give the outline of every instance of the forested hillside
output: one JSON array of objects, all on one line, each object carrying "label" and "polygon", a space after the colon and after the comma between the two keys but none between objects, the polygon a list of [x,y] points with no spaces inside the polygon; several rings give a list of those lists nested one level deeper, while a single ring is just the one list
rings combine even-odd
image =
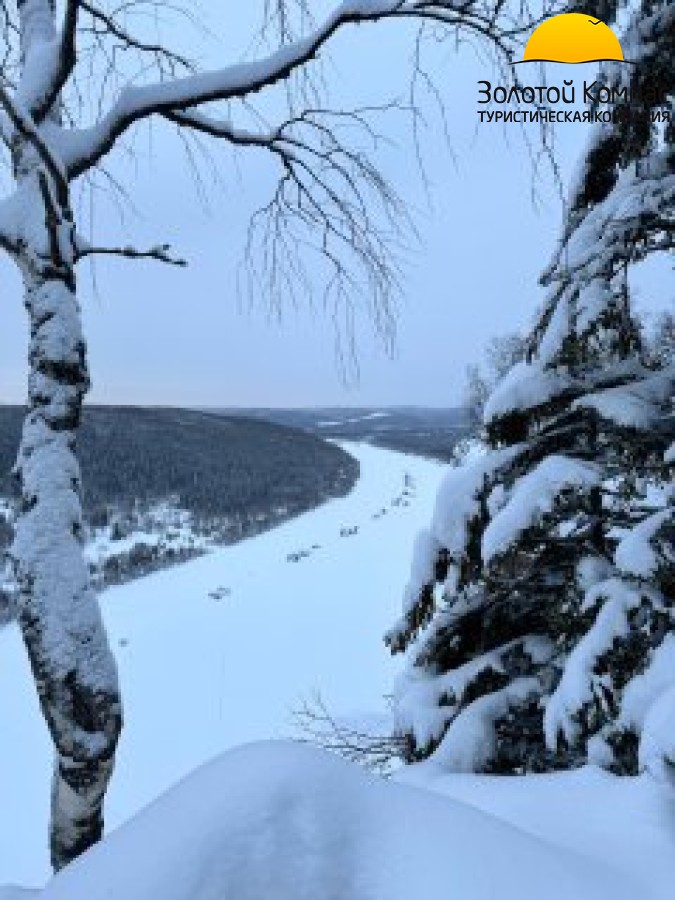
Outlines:
[{"label": "forested hillside", "polygon": [[[85,492],[85,506],[89,520],[98,520],[112,506],[128,507],[139,499],[147,503],[175,495],[182,506],[203,518],[264,512],[285,504],[290,513],[309,508],[329,496],[340,496],[350,488],[358,472],[355,461],[340,449],[298,430],[243,418],[232,418],[185,410],[120,407],[88,407],[85,412],[79,445]],[[13,489],[11,471],[19,439],[23,410],[18,407],[0,407],[0,495],[9,496]]]},{"label": "forested hillside", "polygon": [[[313,507],[328,498],[347,494],[358,476],[358,463],[343,450],[306,432],[266,422],[176,409],[146,409],[127,407],[87,407],[79,443],[84,487],[84,504],[89,531],[88,554],[91,572],[103,583],[113,583],[198,553],[211,543],[228,543],[261,531],[270,526]],[[19,407],[0,407],[0,500],[13,497],[14,487],[11,472],[19,441],[23,410]],[[6,548],[11,538],[11,509],[0,501],[0,549]],[[12,593],[7,580],[3,591]]]},{"label": "forested hillside", "polygon": [[469,411],[465,406],[442,408],[401,406],[397,407],[338,407],[235,409],[222,410],[224,414],[254,418],[306,430],[323,438],[363,441],[405,453],[446,461],[452,461],[457,444],[476,430]]}]

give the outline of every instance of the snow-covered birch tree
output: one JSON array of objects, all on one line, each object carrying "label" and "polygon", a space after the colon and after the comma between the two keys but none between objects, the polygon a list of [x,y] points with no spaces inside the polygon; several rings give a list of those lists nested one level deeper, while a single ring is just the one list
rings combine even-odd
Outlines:
[{"label": "snow-covered birch tree", "polygon": [[[672,2],[635,2],[622,47],[633,64],[605,71],[604,81],[638,98],[648,92],[650,104],[593,131],[570,190],[563,229],[553,260],[541,279],[549,292],[530,338],[527,358],[513,367],[488,398],[484,412],[487,454],[447,474],[430,528],[418,536],[402,617],[385,638],[393,652],[408,651],[408,664],[395,690],[397,726],[410,761],[429,757],[443,769],[518,773],[578,765],[590,760],[621,774],[648,768],[667,777],[675,761],[675,497],[673,492],[675,371],[671,356],[645,350],[631,304],[628,271],[651,254],[671,251],[675,245],[675,133],[672,120],[675,89],[675,8]],[[660,110],[671,116],[654,121]]]},{"label": "snow-covered birch tree", "polygon": [[484,407],[490,394],[496,385],[513,366],[524,358],[526,350],[526,339],[517,332],[492,338],[485,348],[483,365],[473,364],[467,367],[463,400],[473,426],[477,428],[482,424]]},{"label": "snow-covered birch tree", "polygon": [[[41,704],[55,747],[50,843],[53,866],[58,869],[98,839],[103,827],[102,806],[123,718],[116,671],[82,553],[83,526],[75,440],[89,380],[75,272],[81,260],[101,253],[180,264],[164,244],[149,248],[107,246],[104,237],[84,238],[72,198],[73,185],[103,170],[104,161],[142,121],[161,119],[187,134],[266,152],[278,163],[280,176],[273,198],[253,219],[249,241],[254,273],[267,268],[272,276],[262,287],[280,297],[302,278],[297,255],[306,245],[319,254],[326,277],[326,293],[336,305],[352,303],[360,285],[374,315],[387,319],[395,277],[387,241],[402,210],[397,195],[359,144],[353,147],[345,136],[357,129],[376,140],[366,110],[343,111],[325,103],[313,68],[334,36],[348,27],[391,21],[418,23],[417,52],[425,32],[481,41],[501,64],[509,65],[535,21],[525,5],[493,0],[342,0],[321,19],[313,17],[308,3],[266,2],[262,35],[267,47],[257,59],[205,71],[170,46],[149,38],[142,20],[159,19],[169,10],[154,0],[117,4],[96,0],[18,0],[0,3],[0,39],[4,44],[0,68],[0,129],[11,184],[0,206],[0,244],[21,272],[30,327],[28,410],[16,467],[21,499],[12,552],[19,591],[19,619]],[[241,121],[262,123],[254,103],[279,84],[286,85],[287,111],[272,126],[245,127]],[[415,51],[412,78],[428,80]]]}]

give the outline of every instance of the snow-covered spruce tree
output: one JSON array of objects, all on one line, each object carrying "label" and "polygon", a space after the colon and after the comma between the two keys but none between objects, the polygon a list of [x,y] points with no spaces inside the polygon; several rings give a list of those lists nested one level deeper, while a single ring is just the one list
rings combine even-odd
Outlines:
[{"label": "snow-covered spruce tree", "polygon": [[[349,26],[385,20],[417,22],[420,31],[412,82],[428,81],[419,59],[426,32],[472,35],[492,51],[503,66],[512,62],[534,21],[523,3],[514,8],[497,0],[342,0],[323,21],[316,21],[306,0],[277,0],[261,3],[264,23],[255,47],[267,46],[269,55],[207,71],[162,40],[162,18],[182,13],[178,5],[145,0],[113,5],[105,0],[18,0],[0,3],[0,151],[14,185],[0,204],[0,244],[21,272],[30,324],[28,411],[16,468],[22,494],[12,553],[19,591],[18,616],[42,707],[55,747],[50,846],[53,865],[58,869],[99,838],[102,828],[102,804],[123,719],[116,672],[82,554],[83,527],[75,441],[89,380],[77,293],[76,266],[81,259],[103,253],[179,264],[164,244],[145,251],[84,240],[87,223],[76,221],[72,199],[73,182],[95,183],[107,157],[141,122],[152,119],[187,135],[270,153],[279,166],[280,178],[271,200],[254,217],[248,237],[252,273],[270,303],[281,302],[299,283],[306,288],[297,254],[303,246],[315,250],[328,280],[323,300],[348,319],[360,287],[371,314],[384,329],[390,319],[389,297],[397,279],[388,262],[402,208],[395,192],[368,157],[379,136],[367,110],[334,110],[322,93],[313,65],[335,34]],[[277,84],[284,100],[263,107],[281,109],[278,121],[268,128],[256,98],[266,98]],[[187,6],[183,25],[195,18]]]},{"label": "snow-covered spruce tree", "polygon": [[[629,118],[594,132],[572,190],[563,233],[553,261],[542,278],[550,293],[531,337],[528,358],[514,367],[489,397],[484,416],[488,450],[483,457],[449,472],[440,490],[431,527],[418,536],[402,619],[385,638],[393,653],[407,650],[408,664],[395,689],[396,731],[404,737],[408,762],[427,758],[442,770],[516,773],[574,766],[590,760],[623,774],[647,767],[665,774],[675,763],[675,575],[673,361],[642,353],[639,329],[632,318],[627,276],[629,267],[654,252],[672,250],[675,191],[675,126],[655,123],[637,109]],[[671,109],[675,85],[675,4],[646,2],[636,8],[623,43],[625,55],[636,63],[610,74],[636,96],[649,86],[652,110]]]}]

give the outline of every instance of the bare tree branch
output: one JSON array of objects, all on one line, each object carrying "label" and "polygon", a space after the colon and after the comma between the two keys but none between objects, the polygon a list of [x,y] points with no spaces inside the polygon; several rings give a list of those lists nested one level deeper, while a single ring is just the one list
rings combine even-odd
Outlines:
[{"label": "bare tree branch", "polygon": [[333,753],[361,766],[376,775],[387,776],[398,766],[405,753],[405,738],[392,734],[375,734],[363,727],[338,719],[331,713],[321,695],[317,693],[311,700],[303,702],[299,709],[295,710],[292,717],[293,724],[299,735],[298,742],[316,745],[329,752]]},{"label": "bare tree branch", "polygon": [[277,157],[282,174],[270,201],[254,214],[248,236],[247,257],[251,286],[263,283],[271,308],[278,313],[284,300],[295,300],[298,289],[309,295],[307,274],[299,250],[312,251],[327,269],[324,303],[335,315],[339,309],[345,317],[345,328],[337,329],[351,339],[354,325],[349,322],[356,297],[364,298],[381,334],[389,344],[394,334],[394,320],[391,311],[393,296],[398,290],[398,275],[393,262],[397,241],[403,241],[403,230],[414,231],[412,223],[394,188],[372,164],[367,153],[349,147],[340,138],[340,127],[357,128],[375,146],[382,140],[367,118],[369,113],[401,108],[395,103],[376,110],[369,108],[338,112],[322,109],[305,110],[271,131],[254,132],[195,113],[166,114],[169,121],[238,145],[259,147]]},{"label": "bare tree branch", "polygon": [[189,75],[149,85],[126,88],[104,118],[94,126],[71,135],[66,142],[66,163],[71,177],[76,177],[98,162],[114,145],[116,140],[135,122],[153,115],[185,111],[209,102],[247,97],[288,78],[292,74],[316,58],[323,47],[343,26],[396,18],[433,21],[447,27],[460,27],[488,37],[498,51],[510,58],[518,38],[532,24],[529,16],[521,20],[508,16],[502,25],[502,6],[478,0],[344,0],[322,24],[306,37],[284,46],[266,58],[205,73]]},{"label": "bare tree branch", "polygon": [[76,262],[86,257],[105,255],[123,257],[129,259],[150,259],[174,266],[181,267],[187,266],[187,260],[171,255],[171,248],[169,244],[163,244],[144,250],[140,250],[131,246],[117,247],[93,246],[78,238],[76,245]]},{"label": "bare tree branch", "polygon": [[144,53],[148,53],[157,58],[162,58],[168,62],[173,72],[179,67],[190,71],[194,71],[194,64],[186,57],[165,47],[161,44],[144,41],[133,35],[130,31],[115,20],[114,16],[104,11],[97,5],[87,0],[75,0],[97,23],[101,24],[107,33],[119,39],[125,47],[132,48]]}]

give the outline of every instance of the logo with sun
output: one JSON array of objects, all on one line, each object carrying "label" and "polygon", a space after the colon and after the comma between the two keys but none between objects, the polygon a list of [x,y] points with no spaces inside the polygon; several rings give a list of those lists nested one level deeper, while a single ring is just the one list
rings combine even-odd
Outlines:
[{"label": "logo with sun", "polygon": [[582,13],[564,13],[546,20],[535,29],[526,46],[522,62],[554,62],[574,64],[613,61],[626,62],[619,40],[610,28],[601,21]]}]

